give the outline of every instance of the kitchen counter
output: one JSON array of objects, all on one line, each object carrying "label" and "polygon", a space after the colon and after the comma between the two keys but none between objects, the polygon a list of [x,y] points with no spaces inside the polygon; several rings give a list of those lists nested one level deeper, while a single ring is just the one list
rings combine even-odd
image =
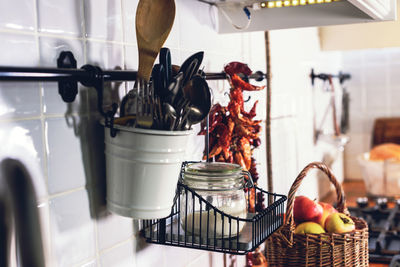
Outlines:
[{"label": "kitchen counter", "polygon": [[[363,181],[348,181],[343,183],[343,188],[346,198],[347,207],[356,206],[356,199],[359,197],[365,197],[366,195],[366,191],[365,186]],[[336,200],[336,196],[334,191],[332,191],[328,196],[323,198],[322,201],[329,203],[334,203]],[[390,265],[386,264],[371,263],[370,266],[373,267],[386,267]]]}]

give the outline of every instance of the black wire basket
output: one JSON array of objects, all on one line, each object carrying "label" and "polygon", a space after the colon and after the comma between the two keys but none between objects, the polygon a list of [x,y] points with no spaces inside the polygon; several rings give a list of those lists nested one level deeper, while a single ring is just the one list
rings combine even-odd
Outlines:
[{"label": "black wire basket", "polygon": [[[205,199],[189,187],[181,182],[185,167],[188,162],[183,162],[182,168],[172,211],[168,217],[162,219],[148,220],[143,220],[143,225],[142,234],[148,243],[152,243],[173,246],[191,248],[239,255],[243,255],[255,250],[262,243],[275,231],[283,224],[285,203],[287,197],[279,194],[270,193],[256,186],[251,186],[246,188],[247,194],[247,205],[250,206],[250,190],[254,190],[256,198],[254,199],[256,205],[261,206],[260,200],[266,206],[261,211],[254,213],[247,213],[247,218],[240,218],[225,213],[212,205]],[[187,215],[188,203],[193,204],[197,203],[202,207],[206,207],[206,210],[200,211],[199,218],[191,217],[192,222],[181,224],[181,210]],[[217,217],[221,218],[222,228],[222,235],[217,235]],[[184,220],[188,220],[188,216],[184,216]],[[226,222],[228,227],[223,227]],[[224,229],[229,229],[225,234]]]}]

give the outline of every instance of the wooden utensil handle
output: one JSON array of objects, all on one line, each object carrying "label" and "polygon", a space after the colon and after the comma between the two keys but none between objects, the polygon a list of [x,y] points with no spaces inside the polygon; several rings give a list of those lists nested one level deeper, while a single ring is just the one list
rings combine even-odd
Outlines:
[{"label": "wooden utensil handle", "polygon": [[341,184],[337,180],[329,168],[329,167],[322,163],[318,162],[312,162],[305,167],[299,174],[292,185],[289,191],[287,204],[285,224],[288,224],[293,227],[294,226],[293,211],[293,207],[294,203],[295,195],[302,181],[305,177],[309,171],[315,168],[320,170],[326,174],[330,181],[334,186],[336,191],[337,199],[337,210],[346,214],[349,214],[346,205],[345,196]]}]

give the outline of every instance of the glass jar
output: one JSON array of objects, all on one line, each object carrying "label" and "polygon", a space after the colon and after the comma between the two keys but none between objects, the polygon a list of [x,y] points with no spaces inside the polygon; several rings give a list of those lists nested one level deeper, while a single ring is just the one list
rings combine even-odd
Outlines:
[{"label": "glass jar", "polygon": [[[246,218],[247,212],[247,202],[245,193],[243,189],[246,185],[244,174],[248,175],[250,182],[251,178],[247,171],[245,173],[240,165],[234,164],[217,162],[209,163],[202,162],[200,163],[193,163],[186,165],[183,175],[182,183],[186,185],[192,189],[206,201],[202,201],[191,192],[187,190],[182,190],[180,198],[180,218],[182,227],[188,233],[193,233],[204,237],[208,234],[209,237],[233,237],[238,235],[244,226],[244,222],[236,218]],[[213,206],[221,212],[216,212],[209,204]],[[230,219],[224,213],[235,217]]]}]

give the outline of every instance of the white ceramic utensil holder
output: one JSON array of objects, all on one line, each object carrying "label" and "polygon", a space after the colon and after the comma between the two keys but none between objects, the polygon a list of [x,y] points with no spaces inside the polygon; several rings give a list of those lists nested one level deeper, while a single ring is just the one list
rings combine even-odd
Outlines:
[{"label": "white ceramic utensil holder", "polygon": [[137,219],[155,219],[167,217],[171,212],[172,207],[182,163],[184,159],[186,145],[188,138],[192,131],[171,131],[140,129],[132,127],[113,125],[118,130],[115,137],[110,137],[109,128],[105,128],[105,144],[106,166],[107,192],[107,206],[110,211],[120,215]]}]

